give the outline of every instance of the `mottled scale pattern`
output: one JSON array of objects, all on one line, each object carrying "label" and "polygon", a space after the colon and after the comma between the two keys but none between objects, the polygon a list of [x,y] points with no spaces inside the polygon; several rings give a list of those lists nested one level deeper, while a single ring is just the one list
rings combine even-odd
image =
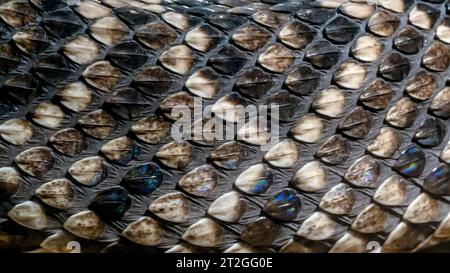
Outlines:
[{"label": "mottled scale pattern", "polygon": [[[384,252],[449,251],[450,193],[450,90],[448,86],[450,58],[449,4],[445,1],[417,0],[360,1],[308,0],[176,0],[170,1],[122,0],[7,0],[0,3],[0,249],[28,252],[68,252],[67,241],[80,241],[82,252]],[[179,106],[192,108],[197,97],[221,119],[233,120],[235,116],[220,113],[231,105],[280,104],[280,144],[265,152],[258,147],[270,138],[270,133],[257,138],[174,142],[169,133],[177,117],[170,112]]]}]

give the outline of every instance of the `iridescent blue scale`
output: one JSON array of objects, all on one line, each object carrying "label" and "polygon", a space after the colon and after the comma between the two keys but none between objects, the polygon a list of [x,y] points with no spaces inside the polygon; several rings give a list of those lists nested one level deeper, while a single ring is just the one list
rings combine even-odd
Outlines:
[{"label": "iridescent blue scale", "polygon": [[266,177],[259,179],[255,185],[252,190],[253,194],[260,194],[266,192],[272,183],[273,176],[271,172],[269,171],[266,175]]},{"label": "iridescent blue scale", "polygon": [[396,164],[393,167],[396,171],[403,175],[413,177],[417,177],[421,175],[424,169],[426,161],[424,152],[420,148],[416,146],[411,146],[402,152],[397,160]]},{"label": "iridescent blue scale", "polygon": [[226,161],[223,165],[224,168],[229,169],[236,169],[238,167],[239,163],[239,161],[237,160],[228,160],[230,161]]},{"label": "iridescent blue scale", "polygon": [[450,168],[448,165],[444,164],[440,164],[439,166],[433,169],[431,173],[427,176],[424,182],[424,189],[433,194],[440,195],[450,195]]},{"label": "iridescent blue scale", "polygon": [[97,194],[96,196],[89,206],[89,208],[98,214],[102,218],[106,220],[113,220],[120,219],[131,206],[131,199],[127,191],[123,188],[119,186],[117,186],[104,190]]},{"label": "iridescent blue scale", "polygon": [[126,188],[132,192],[138,194],[149,194],[156,190],[160,185],[162,183],[163,177],[162,173],[158,165],[152,162],[151,162],[138,166],[127,173],[122,180],[121,184]]},{"label": "iridescent blue scale", "polygon": [[430,118],[425,120],[416,131],[414,137],[415,141],[422,146],[429,147],[434,147],[439,145],[443,140],[445,136],[446,132],[446,126],[439,119],[435,118]]},{"label": "iridescent blue scale", "polygon": [[264,207],[264,211],[272,217],[284,221],[291,221],[295,220],[300,212],[301,208],[301,201],[297,194],[295,190],[291,189],[283,189],[271,197],[267,202]]}]

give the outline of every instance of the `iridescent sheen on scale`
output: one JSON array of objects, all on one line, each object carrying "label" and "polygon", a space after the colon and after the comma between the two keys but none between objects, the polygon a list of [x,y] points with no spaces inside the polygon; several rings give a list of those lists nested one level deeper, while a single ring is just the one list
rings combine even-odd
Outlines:
[{"label": "iridescent sheen on scale", "polygon": [[295,220],[300,212],[301,208],[301,202],[295,190],[291,189],[283,189],[274,195],[269,199],[264,207],[264,211],[271,216],[279,220],[286,221],[291,221]]},{"label": "iridescent sheen on scale", "polygon": [[402,152],[397,160],[396,164],[393,167],[396,171],[403,175],[413,177],[417,177],[421,175],[424,169],[426,161],[424,152],[420,148],[416,146],[411,146]]}]

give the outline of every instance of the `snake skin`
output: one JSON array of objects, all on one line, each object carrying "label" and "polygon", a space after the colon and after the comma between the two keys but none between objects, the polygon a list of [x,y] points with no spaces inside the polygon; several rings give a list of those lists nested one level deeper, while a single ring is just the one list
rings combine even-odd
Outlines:
[{"label": "snake skin", "polygon": [[[444,0],[391,0],[369,1],[320,0],[316,1],[252,0],[67,0],[0,0],[0,249],[7,251],[38,252],[71,252],[68,242],[79,242],[81,252],[416,252],[433,248],[448,252],[450,236],[450,122],[450,88],[446,87],[449,76],[450,8]],[[194,98],[201,98],[203,105],[210,105],[216,119],[234,119],[220,113],[225,108],[235,105],[280,105],[280,144],[267,152],[260,149],[270,136],[270,132],[258,130],[258,137],[232,140],[174,141],[169,132],[177,117],[170,111],[178,106],[193,107]]]}]

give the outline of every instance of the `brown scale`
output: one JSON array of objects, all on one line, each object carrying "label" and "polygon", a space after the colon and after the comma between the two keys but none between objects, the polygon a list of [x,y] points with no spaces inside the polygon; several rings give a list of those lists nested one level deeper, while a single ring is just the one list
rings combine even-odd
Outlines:
[{"label": "brown scale", "polygon": [[73,156],[81,153],[87,146],[86,141],[84,137],[81,132],[77,130],[72,128],[67,128],[69,129],[64,129],[57,132],[50,138],[50,142],[56,150],[66,155]]},{"label": "brown scale", "polygon": [[148,67],[140,71],[133,80],[136,87],[142,92],[147,95],[152,96],[159,96],[163,94],[169,90],[174,80],[174,78],[167,71],[162,68],[158,66],[154,66],[152,67]]},{"label": "brown scale", "polygon": [[361,93],[359,100],[362,104],[372,109],[378,110],[385,109],[389,104],[394,95],[392,88],[389,84],[380,79],[377,79],[368,85]]},{"label": "brown scale", "polygon": [[405,88],[405,92],[412,97],[419,100],[426,100],[430,98],[433,94],[437,87],[436,79],[433,75],[426,72],[422,70],[413,76],[408,83]]},{"label": "brown scale", "polygon": [[398,27],[400,23],[399,19],[394,15],[391,13],[381,10],[381,11],[374,13],[369,19],[367,23],[367,26],[370,32],[383,37],[388,37],[392,35]]},{"label": "brown scale", "polygon": [[177,32],[171,28],[166,24],[162,22],[154,22],[143,26],[139,29],[137,31],[135,35],[138,40],[146,46],[152,49],[157,50],[161,49],[174,42],[177,37]]},{"label": "brown scale", "polygon": [[239,46],[245,49],[252,51],[256,51],[264,47],[268,43],[272,36],[270,32],[254,24],[250,24],[246,26],[238,29],[233,33],[232,38],[233,42]]},{"label": "brown scale", "polygon": [[267,48],[265,52],[259,55],[258,60],[259,64],[263,67],[270,71],[277,73],[282,73],[286,71],[293,63],[295,59],[295,57],[290,50],[283,46],[279,44],[275,44]]},{"label": "brown scale", "polygon": [[116,125],[116,122],[111,115],[102,110],[97,110],[83,116],[78,120],[78,124],[84,132],[93,137],[102,139],[108,137],[114,129]]},{"label": "brown scale", "polygon": [[31,6],[27,1],[10,1],[3,4],[0,8],[0,17],[9,25],[14,28],[24,26],[36,20],[38,16],[38,13]]},{"label": "brown scale", "polygon": [[114,88],[120,82],[123,75],[120,70],[111,65],[111,63],[107,61],[99,61],[87,67],[82,73],[83,77],[88,83],[94,87],[106,92],[110,92],[112,88]]}]

